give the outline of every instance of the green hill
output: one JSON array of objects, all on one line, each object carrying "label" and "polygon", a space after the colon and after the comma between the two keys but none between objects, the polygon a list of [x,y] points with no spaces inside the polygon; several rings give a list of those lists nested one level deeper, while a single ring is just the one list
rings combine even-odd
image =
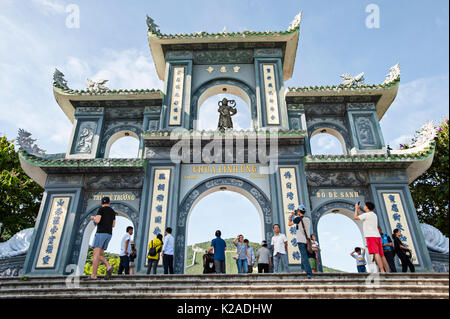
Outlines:
[{"label": "green hill", "polygon": [[[189,268],[186,269],[185,274],[199,274],[203,273],[203,262],[202,258],[204,254],[205,250],[210,248],[210,241],[191,245],[187,247],[187,251],[186,264]],[[236,253],[236,249],[233,243],[233,239],[225,239],[227,247],[226,255],[226,273],[237,273],[236,261],[231,257]],[[323,273],[338,273],[344,271],[337,270],[329,267],[323,266]],[[250,243],[250,246],[254,249],[255,253],[261,246],[257,243]],[[193,261],[194,252],[193,248],[198,249],[198,250],[202,249],[202,251],[196,253],[195,261],[193,266],[189,267]],[[257,268],[255,264],[254,272],[257,272]]]}]

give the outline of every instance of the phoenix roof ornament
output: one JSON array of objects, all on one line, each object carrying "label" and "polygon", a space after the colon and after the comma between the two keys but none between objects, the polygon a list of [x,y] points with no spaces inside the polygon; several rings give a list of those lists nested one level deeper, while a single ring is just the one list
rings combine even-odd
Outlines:
[{"label": "phoenix roof ornament", "polygon": [[361,72],[361,73],[353,77],[349,74],[347,73],[339,76],[345,80],[339,85],[346,87],[356,86],[360,86],[364,84],[364,72]]},{"label": "phoenix roof ornament", "polygon": [[94,92],[102,90],[109,90],[109,88],[104,85],[109,80],[100,79],[98,82],[92,81],[88,78],[87,77],[86,87],[87,85],[87,90],[91,92]]}]

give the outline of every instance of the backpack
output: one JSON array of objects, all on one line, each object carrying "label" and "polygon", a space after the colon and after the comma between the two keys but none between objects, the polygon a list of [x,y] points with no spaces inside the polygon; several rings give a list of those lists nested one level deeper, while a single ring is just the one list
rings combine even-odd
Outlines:
[{"label": "backpack", "polygon": [[148,255],[151,257],[155,257],[157,254],[156,248],[154,247],[153,246],[153,240],[151,243],[151,248],[149,250]]}]

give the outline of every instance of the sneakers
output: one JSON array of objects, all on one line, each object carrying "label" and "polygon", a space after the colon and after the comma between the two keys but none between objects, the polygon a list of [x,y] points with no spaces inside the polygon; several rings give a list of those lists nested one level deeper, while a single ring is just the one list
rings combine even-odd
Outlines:
[{"label": "sneakers", "polygon": [[114,270],[114,268],[112,267],[108,270],[107,271],[104,278],[105,280],[109,280],[110,279],[112,274]]}]

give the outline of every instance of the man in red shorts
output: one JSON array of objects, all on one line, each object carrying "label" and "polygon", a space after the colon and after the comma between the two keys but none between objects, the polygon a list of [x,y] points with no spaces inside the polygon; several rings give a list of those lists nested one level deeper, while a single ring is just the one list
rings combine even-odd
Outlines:
[{"label": "man in red shorts", "polygon": [[384,256],[382,243],[380,235],[378,229],[378,220],[377,215],[373,212],[375,205],[370,202],[366,202],[363,208],[365,213],[361,212],[359,203],[355,205],[355,210],[354,219],[363,221],[363,232],[366,242],[369,254],[373,254],[376,262],[381,272],[388,272],[388,266],[387,261]]}]

